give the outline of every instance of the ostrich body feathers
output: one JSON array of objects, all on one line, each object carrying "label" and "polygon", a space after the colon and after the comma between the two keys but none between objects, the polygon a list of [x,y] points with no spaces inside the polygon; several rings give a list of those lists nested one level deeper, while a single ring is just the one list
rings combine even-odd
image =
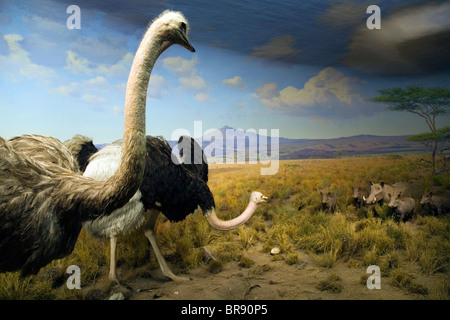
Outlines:
[{"label": "ostrich body feathers", "polygon": [[[144,223],[145,219],[143,214],[144,212],[144,207],[141,201],[142,193],[138,190],[134,196],[122,207],[114,211],[109,215],[95,220],[86,222],[84,225],[85,231],[97,237],[125,234],[133,231]],[[119,140],[95,153],[89,160],[89,164],[85,170],[84,175],[99,181],[106,181],[118,168],[121,160],[122,142],[123,141]]]},{"label": "ostrich body feathers", "polygon": [[0,227],[0,272],[22,269],[24,275],[35,273],[42,267],[55,258],[63,257],[72,251],[81,228],[81,220],[86,220],[91,217],[103,214],[105,207],[100,212],[93,206],[92,210],[85,209],[86,216],[80,216],[75,213],[84,206],[81,198],[85,197],[85,204],[94,203],[93,198],[99,195],[100,189],[96,187],[97,182],[77,174],[56,164],[34,159],[15,150],[10,142],[0,138],[0,179],[2,186],[0,190],[0,214],[2,223]]},{"label": "ostrich body feathers", "polygon": [[75,172],[79,170],[78,166],[73,157],[60,141],[58,139],[51,137],[39,135],[31,135],[25,134],[9,139],[8,141],[13,149],[19,151],[23,154],[38,162],[44,166],[50,168],[56,165]]},{"label": "ostrich body feathers", "polygon": [[[148,136],[146,145],[147,151],[144,178],[139,190],[125,206],[116,210],[110,215],[85,223],[85,230],[97,237],[123,234],[133,231],[144,223],[144,210],[155,209],[161,211],[170,221],[179,221],[184,220],[186,216],[195,211],[199,205],[203,208],[209,209],[214,207],[214,199],[206,183],[207,177],[207,163],[197,164],[186,164],[174,162],[171,155],[172,150],[165,139]],[[122,140],[119,140],[105,147],[91,157],[84,175],[100,180],[106,179],[114,173],[120,163]],[[193,139],[188,138],[184,143],[195,144]]]}]

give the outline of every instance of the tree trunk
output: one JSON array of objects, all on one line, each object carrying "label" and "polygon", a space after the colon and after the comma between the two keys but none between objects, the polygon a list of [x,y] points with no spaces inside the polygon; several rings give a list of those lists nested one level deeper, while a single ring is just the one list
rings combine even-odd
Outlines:
[{"label": "tree trunk", "polygon": [[432,175],[435,175],[436,171],[436,161],[435,161],[437,146],[437,141],[435,140],[433,144],[432,157]]},{"label": "tree trunk", "polygon": [[447,163],[447,158],[445,154],[445,150],[447,149],[442,149],[441,148],[440,153],[442,157],[442,161],[443,169],[447,176],[449,176],[449,172],[446,165]]}]

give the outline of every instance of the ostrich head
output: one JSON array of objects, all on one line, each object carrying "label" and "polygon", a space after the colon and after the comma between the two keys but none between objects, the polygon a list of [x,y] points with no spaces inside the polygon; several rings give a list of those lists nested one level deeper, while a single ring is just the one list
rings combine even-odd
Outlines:
[{"label": "ostrich head", "polygon": [[250,202],[252,202],[258,205],[264,202],[267,202],[268,198],[261,193],[256,191],[253,191],[250,197]]},{"label": "ostrich head", "polygon": [[188,38],[189,25],[187,20],[181,12],[166,10],[158,17],[153,21],[149,28],[153,28],[158,34],[160,38],[163,42],[163,47],[164,49],[168,47],[172,44],[178,44],[184,47],[190,51],[195,52],[194,48],[189,41]]}]

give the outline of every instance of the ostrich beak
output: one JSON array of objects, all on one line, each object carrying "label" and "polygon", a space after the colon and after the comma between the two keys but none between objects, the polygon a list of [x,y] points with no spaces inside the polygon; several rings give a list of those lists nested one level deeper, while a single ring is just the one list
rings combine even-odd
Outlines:
[{"label": "ostrich beak", "polygon": [[197,51],[195,49],[189,41],[186,35],[183,31],[180,30],[179,33],[181,41],[180,44],[188,50],[192,52],[193,52]]}]

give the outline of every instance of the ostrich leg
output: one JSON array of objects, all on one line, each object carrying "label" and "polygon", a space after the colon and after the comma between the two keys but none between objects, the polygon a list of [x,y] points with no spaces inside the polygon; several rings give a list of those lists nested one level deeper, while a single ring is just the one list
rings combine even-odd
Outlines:
[{"label": "ostrich leg", "polygon": [[109,279],[118,283],[120,283],[119,280],[117,273],[117,235],[111,235],[110,240],[110,266]]},{"label": "ostrich leg", "polygon": [[150,242],[160,267],[163,274],[170,279],[175,282],[179,282],[192,280],[186,277],[181,277],[177,276],[171,271],[166,262],[158,247],[155,236],[154,229],[155,224],[157,219],[159,215],[159,211],[154,210],[150,210],[150,215],[147,222],[145,226],[144,233]]}]

